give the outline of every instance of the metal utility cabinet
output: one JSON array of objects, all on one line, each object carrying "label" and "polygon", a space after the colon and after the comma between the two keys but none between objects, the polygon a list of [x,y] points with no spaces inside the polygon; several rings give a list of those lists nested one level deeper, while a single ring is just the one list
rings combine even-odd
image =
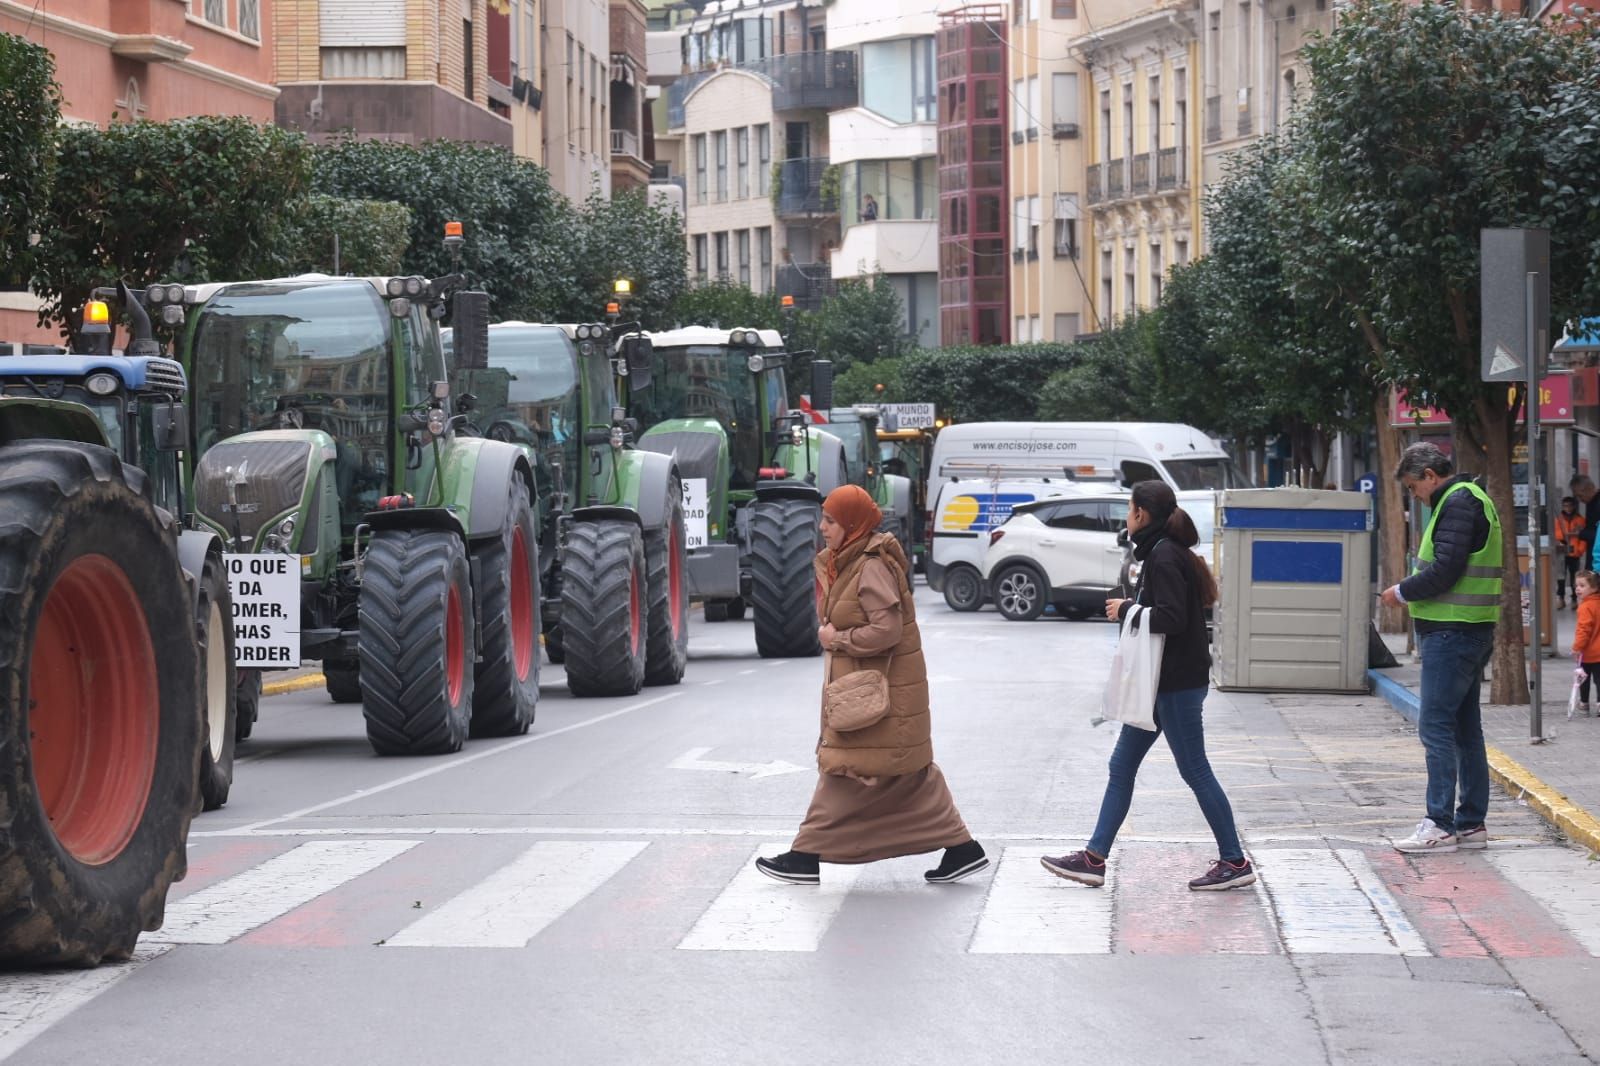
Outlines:
[{"label": "metal utility cabinet", "polygon": [[1375,591],[1371,578],[1372,528],[1371,496],[1358,492],[1278,488],[1226,490],[1219,495],[1221,553],[1219,603],[1216,610],[1214,671],[1217,688],[1272,691],[1366,692],[1368,633]]}]

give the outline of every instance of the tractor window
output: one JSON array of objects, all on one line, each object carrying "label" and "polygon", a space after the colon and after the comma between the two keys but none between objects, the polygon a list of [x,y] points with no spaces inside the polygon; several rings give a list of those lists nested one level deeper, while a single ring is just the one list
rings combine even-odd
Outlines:
[{"label": "tractor window", "polygon": [[634,394],[633,403],[642,425],[648,428],[668,419],[689,418],[712,419],[721,424],[730,437],[731,488],[752,488],[766,456],[762,445],[761,420],[756,379],[747,367],[747,352],[717,345],[656,349],[652,388]]},{"label": "tractor window", "polygon": [[407,403],[414,405],[428,401],[431,396],[430,388],[433,382],[447,380],[436,327],[426,316],[421,304],[414,303],[410,314],[399,322],[409,378],[406,393]]},{"label": "tractor window", "polygon": [[271,429],[318,429],[333,435],[337,446],[336,477],[347,528],[364,512],[375,507],[389,480],[392,397],[390,391],[390,314],[373,287],[365,281],[325,283],[270,282],[233,285],[222,290],[205,305],[196,324],[190,363],[197,445],[201,454],[214,444],[242,432]]},{"label": "tractor window", "polygon": [[581,435],[576,397],[578,388],[575,346],[558,327],[498,327],[491,329],[488,362],[491,369],[508,373],[504,407],[486,408],[477,420],[489,436],[538,447],[544,434],[555,444]]},{"label": "tractor window", "polygon": [[827,423],[824,429],[843,440],[844,454],[850,483],[861,485],[866,484],[867,451],[863,439],[863,427],[861,422],[852,420]]}]

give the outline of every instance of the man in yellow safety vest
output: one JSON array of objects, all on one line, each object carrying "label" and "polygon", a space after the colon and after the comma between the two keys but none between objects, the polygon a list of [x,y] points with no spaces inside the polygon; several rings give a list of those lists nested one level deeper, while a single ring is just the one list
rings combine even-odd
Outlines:
[{"label": "man in yellow safety vest", "polygon": [[1480,706],[1480,681],[1492,651],[1494,627],[1499,616],[1504,569],[1502,531],[1496,508],[1483,489],[1465,476],[1452,476],[1453,460],[1434,444],[1416,443],[1405,449],[1395,474],[1398,482],[1432,509],[1411,576],[1381,593],[1384,604],[1407,607],[1414,622],[1422,667],[1418,732],[1425,749],[1428,780],[1426,798],[1427,814],[1410,836],[1394,841],[1395,848],[1404,853],[1446,852],[1487,847],[1486,815],[1490,785]]}]

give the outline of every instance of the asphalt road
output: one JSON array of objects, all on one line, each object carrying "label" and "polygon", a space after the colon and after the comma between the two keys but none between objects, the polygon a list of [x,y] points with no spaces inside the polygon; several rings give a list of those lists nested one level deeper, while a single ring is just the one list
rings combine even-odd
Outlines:
[{"label": "asphalt road", "polygon": [[965,817],[998,866],[960,885],[926,886],[920,876],[937,855],[824,871],[821,889],[780,885],[753,874],[750,859],[786,847],[812,790],[820,660],[760,661],[749,623],[695,624],[686,682],[629,699],[576,701],[550,665],[534,732],[436,759],[382,760],[369,753],[358,711],[312,691],[271,698],[242,754],[229,807],[196,820],[188,875],[134,963],[95,971],[0,977],[0,1058],[16,1063],[438,1064],[443,1063],[985,1063],[1031,1059],[1126,1063],[1581,1062],[1600,1049],[1596,954],[1600,952],[1600,871],[1515,803],[1496,797],[1490,851],[1406,859],[1387,846],[1420,818],[1422,756],[1405,723],[1377,699],[1213,693],[1206,708],[1211,752],[1263,881],[1253,889],[1194,895],[1183,886],[1214,857],[1205,825],[1161,744],[1151,756],[1104,891],[1053,880],[1035,857],[1082,846],[1097,808],[1113,732],[1089,726],[1115,631],[1105,622],[1009,624],[994,614],[956,615],[920,591],[933,688],[935,749]]}]

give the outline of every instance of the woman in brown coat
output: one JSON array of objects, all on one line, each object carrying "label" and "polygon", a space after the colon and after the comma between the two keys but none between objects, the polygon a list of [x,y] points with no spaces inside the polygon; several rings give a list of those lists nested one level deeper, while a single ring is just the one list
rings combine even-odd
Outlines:
[{"label": "woman in brown coat", "polygon": [[893,535],[875,533],[882,515],[868,493],[853,484],[833,491],[824,503],[821,530],[827,547],[818,557],[819,637],[826,656],[824,684],[865,668],[887,674],[891,707],[877,723],[843,733],[823,725],[817,749],[820,778],[792,850],[772,858],[757,858],[757,869],[775,879],[798,884],[819,884],[819,862],[854,864],[945,849],[940,866],[924,874],[929,883],[948,883],[967,877],[989,865],[983,849],[966,829],[932,754],[927,676],[914,609],[908,560]]}]

